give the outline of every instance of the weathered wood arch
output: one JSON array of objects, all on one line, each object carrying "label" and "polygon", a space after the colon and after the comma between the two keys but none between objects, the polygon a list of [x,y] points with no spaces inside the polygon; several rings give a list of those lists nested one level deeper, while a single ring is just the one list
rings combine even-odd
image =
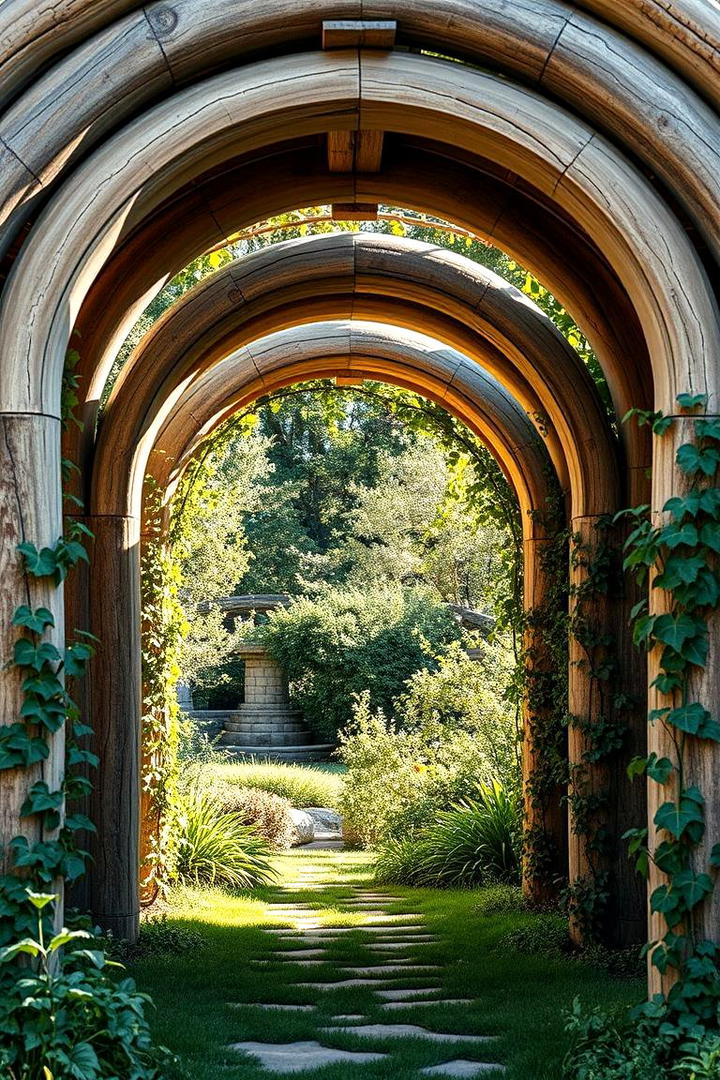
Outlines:
[{"label": "weathered wood arch", "polygon": [[[500,384],[464,355],[422,335],[394,327],[345,321],[297,326],[255,340],[206,369],[198,362],[195,380],[185,380],[183,395],[178,397],[150,454],[150,468],[163,489],[173,481],[171,471],[179,454],[186,456],[197,437],[241,404],[289,383],[348,374],[403,385],[441,403],[475,431],[495,455],[517,493],[523,512],[523,545],[528,567],[525,603],[529,608],[539,603],[546,583],[535,559],[536,545],[545,541],[544,525],[530,515],[545,505],[550,466],[542,441],[523,409]],[[91,570],[90,588],[92,608],[104,626],[111,617],[118,630],[110,662],[96,665],[91,692],[95,700],[112,701],[112,708],[98,710],[106,756],[92,811],[100,829],[96,855],[102,874],[90,872],[90,902],[94,913],[116,932],[131,934],[136,930],[139,904],[137,869],[139,775],[126,763],[136,760],[140,727],[139,566],[141,538],[141,506],[135,505],[135,514],[114,515],[110,503],[99,501],[91,520],[100,546]],[[125,425],[110,418],[96,468],[98,489],[108,480],[108,468],[125,476],[125,492],[111,485],[118,503],[131,510],[129,454],[134,442]],[[564,847],[564,815],[559,800],[546,825],[562,851]],[[158,401],[148,387],[146,404],[157,407]],[[133,395],[126,384],[123,407]],[[532,746],[527,746],[526,760],[531,760]],[[124,770],[115,766],[123,759]]]},{"label": "weathered wood arch", "polygon": [[[0,503],[3,513],[1,636],[3,656],[10,652],[9,617],[18,602],[44,603],[62,620],[62,594],[23,579],[14,548],[20,538],[50,545],[62,527],[58,485],[60,375],[66,344],[92,284],[99,283],[91,302],[111,306],[110,258],[127,241],[146,242],[175,198],[191,207],[194,186],[253,152],[298,154],[303,137],[316,141],[329,131],[389,131],[388,144],[455,159],[454,169],[490,171],[489,185],[518,190],[487,230],[516,248],[533,202],[553,224],[550,288],[561,282],[562,235],[571,236],[573,257],[585,249],[600,269],[602,297],[592,300],[592,272],[574,294],[597,322],[598,351],[617,403],[635,386],[643,389],[641,404],[673,412],[678,391],[707,392],[711,415],[720,409],[718,310],[703,262],[715,274],[718,262],[717,115],[719,103],[720,19],[714,6],[698,0],[522,0],[518,3],[414,0],[401,6],[392,0],[320,0],[309,7],[292,0],[234,4],[231,15],[215,0],[161,0],[141,8],[132,0],[62,0],[39,12],[30,0],[15,0],[0,12],[4,114],[0,144],[0,212],[10,272],[0,294]],[[302,52],[317,46],[323,18],[398,18],[398,39],[411,53]],[[401,205],[444,205],[463,222],[462,198],[444,196],[441,165],[424,184],[395,165],[393,177],[348,175],[349,201],[375,201],[394,190]],[[652,508],[657,512],[683,485],[673,457],[688,428],[686,418],[654,450]],[[708,822],[720,822],[720,793],[712,782],[718,751],[700,742],[690,750],[690,779],[706,780]],[[0,834],[15,835],[26,775],[3,775]],[[710,627],[712,660],[693,689],[706,702],[720,698],[717,618]],[[11,723],[19,709],[16,674],[4,669],[0,678],[0,711]],[[643,443],[628,444],[627,491],[642,487]],[[698,933],[717,936],[720,895],[705,904],[697,923]],[[62,766],[62,734],[56,735],[44,777],[56,788]],[[489,72],[412,53],[423,46],[468,60]],[[623,349],[624,318],[642,337],[639,350]],[[166,249],[145,292],[171,272],[171,257]],[[650,730],[651,748],[663,755],[665,736],[660,726]],[[543,265],[538,236],[528,248]],[[125,296],[125,315],[143,293]],[[269,194],[263,216],[279,208]],[[235,72],[223,70],[240,61],[253,61]],[[623,313],[608,311],[617,296]],[[123,322],[120,302],[111,316]]]},{"label": "weathered wood arch", "polygon": [[[124,123],[171,92],[216,70],[278,48],[296,50],[319,44],[323,19],[398,19],[399,43],[410,47],[425,48],[503,71],[541,88],[625,146],[673,189],[717,254],[720,250],[720,220],[717,213],[720,167],[718,121],[712,109],[653,51],[670,36],[657,32],[648,40],[653,15],[630,4],[623,20],[620,5],[597,0],[586,5],[606,20],[602,23],[560,0],[538,0],[508,5],[497,0],[480,6],[476,0],[454,0],[451,20],[430,0],[401,5],[392,0],[376,3],[371,16],[358,0],[331,0],[304,7],[289,20],[287,0],[258,4],[253,0],[234,4],[230,10],[219,0],[173,0],[128,10],[120,6],[93,20],[86,8],[78,48],[61,59],[5,113],[4,122],[6,201],[0,213],[0,251],[4,251],[23,222],[44,199],[46,189],[101,142],[107,131]],[[698,75],[698,52],[713,69],[713,13],[697,14],[694,22],[674,16],[686,39],[694,32],[703,46],[680,70]],[[652,47],[641,47],[615,28],[617,22],[641,30],[640,39]],[[703,81],[703,90],[716,93],[717,67],[713,79]],[[13,36],[20,37],[26,26],[17,18]],[[104,27],[94,36],[83,37],[94,24]],[[22,47],[19,40],[15,63],[21,67]],[[672,28],[672,15],[665,13],[665,26]],[[682,54],[677,33],[674,52]]]}]

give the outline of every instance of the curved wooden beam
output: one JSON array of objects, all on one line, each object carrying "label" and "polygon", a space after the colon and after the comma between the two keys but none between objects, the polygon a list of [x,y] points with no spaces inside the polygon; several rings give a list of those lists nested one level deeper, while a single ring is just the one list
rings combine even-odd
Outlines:
[{"label": "curved wooden beam", "polygon": [[[82,307],[76,327],[81,354],[79,371],[86,398],[83,433],[70,431],[66,455],[84,464],[89,458],[95,430],[97,407],[106,378],[121,342],[165,275],[171,275],[223,237],[274,212],[288,211],[304,201],[308,205],[366,197],[390,205],[404,204],[463,224],[504,248],[523,265],[527,265],[575,316],[595,348],[607,378],[617,414],[622,417],[632,406],[652,407],[652,378],[640,327],[629,300],[609,268],[584,235],[513,186],[425,148],[390,144],[382,174],[368,179],[327,173],[315,147],[296,148],[213,175],[162,206],[149,224],[129,237],[103,269]],[[632,505],[647,500],[645,473],[651,462],[647,429],[628,424],[620,431],[632,477],[624,498]]]},{"label": "curved wooden beam", "polygon": [[355,318],[297,326],[271,333],[236,350],[202,373],[191,383],[157,434],[147,467],[162,491],[175,482],[199,446],[223,421],[258,398],[294,383],[345,376],[362,381],[367,379],[408,388],[443,406],[477,435],[495,457],[515,491],[520,504],[524,531],[529,538],[537,535],[532,512],[544,508],[548,494],[548,456],[540,436],[524,410],[500,383],[466,356],[427,335],[406,329]]},{"label": "curved wooden beam", "polygon": [[501,166],[514,170],[571,213],[604,252],[623,281],[641,319],[654,368],[656,405],[667,410],[680,386],[715,397],[716,391],[708,366],[720,351],[717,307],[704,272],[678,222],[637,171],[593,131],[529,91],[498,78],[426,56],[336,52],[254,64],[237,73],[225,74],[182,92],[132,125],[79,169],[45,213],[14,267],[4,293],[0,319],[0,349],[8,359],[0,374],[0,410],[58,414],[62,365],[71,325],[92,280],[125,230],[151,212],[172,189],[238,152],[273,143],[285,136],[361,126],[369,130],[395,130],[452,144],[472,153],[482,139],[483,151]]},{"label": "curved wooden beam", "polygon": [[343,233],[272,245],[225,267],[200,284],[173,306],[148,334],[124,368],[110,398],[99,436],[92,482],[91,509],[94,514],[137,515],[148,455],[160,426],[197,374],[240,346],[277,329],[340,315],[377,317],[436,335],[439,339],[466,352],[492,373],[549,431],[549,448],[562,476],[569,478],[573,516],[610,512],[618,506],[617,446],[586,368],[547,317],[521,293],[486,268],[442,248],[389,236]]},{"label": "curved wooden beam", "polygon": [[[701,58],[714,70],[711,91],[717,94],[718,63],[711,44],[713,12],[687,14],[662,10],[664,25],[634,4],[589,3],[606,21],[601,23],[560,0],[523,0],[510,5],[500,0],[454,0],[452,20],[433,0],[375,2],[371,16],[358,0],[328,0],[308,6],[240,0],[229,8],[220,0],[174,0],[173,4],[150,5],[128,13],[58,61],[4,115],[1,122],[0,255],[44,199],[48,188],[82,160],[113,130],[189,82],[256,54],[319,43],[323,19],[359,17],[398,20],[400,44],[464,58],[473,63],[496,68],[542,88],[636,155],[675,193],[715,251],[720,256],[720,120],[696,92],[659,59],[608,24],[617,21],[632,33],[653,25],[656,48],[666,44],[666,57],[694,35],[693,63],[682,68],[691,83]],[[53,37],[68,36],[68,20],[55,24]],[[91,11],[85,11],[85,33],[100,21]],[[15,35],[25,28],[16,18]]]}]

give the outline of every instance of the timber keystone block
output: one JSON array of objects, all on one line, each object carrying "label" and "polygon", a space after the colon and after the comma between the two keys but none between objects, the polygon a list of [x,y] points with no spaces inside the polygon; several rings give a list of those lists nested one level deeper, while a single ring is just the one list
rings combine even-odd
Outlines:
[{"label": "timber keystone block", "polygon": [[331,206],[331,215],[334,221],[376,221],[378,213],[378,204],[374,203],[338,203]]},{"label": "timber keystone block", "polygon": [[357,48],[391,49],[394,45],[397,31],[397,22],[393,20],[323,20],[322,41],[322,49]]}]

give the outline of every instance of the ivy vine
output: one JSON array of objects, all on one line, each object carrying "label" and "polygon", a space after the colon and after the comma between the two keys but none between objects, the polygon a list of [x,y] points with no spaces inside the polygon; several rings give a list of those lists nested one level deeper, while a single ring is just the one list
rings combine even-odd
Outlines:
[{"label": "ivy vine", "polygon": [[[667,930],[661,939],[647,944],[650,961],[661,973],[670,972],[675,979],[666,997],[659,995],[638,1009],[639,1014],[661,1021],[665,1030],[692,1033],[717,1026],[720,1001],[720,952],[717,943],[697,934],[697,914],[715,889],[714,872],[720,865],[720,842],[711,846],[704,866],[700,855],[706,832],[704,793],[688,777],[688,755],[692,745],[720,741],[720,723],[692,692],[692,677],[707,666],[709,643],[708,619],[720,606],[720,582],[717,569],[720,550],[720,487],[716,486],[720,456],[720,418],[696,415],[708,405],[706,395],[681,394],[677,400],[682,415],[692,423],[693,439],[678,446],[675,462],[687,481],[686,491],[666,501],[660,523],[652,521],[647,505],[628,511],[634,525],[626,544],[625,567],[660,593],[657,605],[642,601],[633,612],[635,643],[649,651],[657,650],[660,668],[652,684],[670,703],[649,712],[650,725],[661,724],[668,736],[672,756],[634,758],[628,769],[630,777],[644,775],[662,788],[666,797],[654,814],[655,843],[648,845],[648,828],[631,829],[626,835],[641,871],[647,876],[651,861],[666,879],[650,895],[650,908],[663,918]],[[656,437],[663,437],[677,421],[672,416],[632,410],[640,423],[650,425]]]},{"label": "ivy vine", "polygon": [[[17,720],[0,728],[0,770],[34,769],[50,757],[49,741],[64,725],[67,729],[65,775],[59,787],[53,790],[45,780],[36,780],[29,788],[20,810],[21,819],[36,819],[40,839],[34,842],[20,834],[8,842],[11,872],[0,878],[0,946],[33,929],[33,916],[27,902],[29,889],[40,887],[48,889],[61,878],[72,883],[84,873],[88,856],[77,840],[80,834],[95,830],[91,821],[80,811],[67,812],[68,806],[87,797],[92,789],[86,771],[99,762],[85,741],[93,732],[81,719],[79,710],[69,692],[66,680],[83,676],[94,651],[95,639],[88,632],[76,631],[77,639],[61,650],[49,638],[56,625],[51,611],[44,607],[33,608],[25,604],[16,608],[11,622],[18,632],[7,667],[15,669],[21,681],[22,703]],[[57,589],[80,562],[89,560],[85,544],[92,534],[80,520],[67,523],[67,535],[59,538],[53,546],[39,549],[28,541],[17,546],[25,575],[37,581],[47,580]],[[79,358],[75,351],[68,352],[62,391],[62,426],[77,423],[73,411],[77,401],[78,378],[73,372]],[[62,463],[63,481],[67,481],[74,467],[67,460]]]}]

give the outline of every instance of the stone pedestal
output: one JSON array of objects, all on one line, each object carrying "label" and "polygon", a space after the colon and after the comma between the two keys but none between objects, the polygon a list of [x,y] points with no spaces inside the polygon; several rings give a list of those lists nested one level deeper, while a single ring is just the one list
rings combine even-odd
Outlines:
[{"label": "stone pedestal", "polygon": [[254,755],[289,760],[304,760],[327,756],[334,746],[313,744],[313,736],[303,719],[301,711],[290,707],[287,677],[280,666],[262,645],[245,644],[237,651],[245,664],[245,700],[238,710],[225,715],[221,744],[240,756]]}]

